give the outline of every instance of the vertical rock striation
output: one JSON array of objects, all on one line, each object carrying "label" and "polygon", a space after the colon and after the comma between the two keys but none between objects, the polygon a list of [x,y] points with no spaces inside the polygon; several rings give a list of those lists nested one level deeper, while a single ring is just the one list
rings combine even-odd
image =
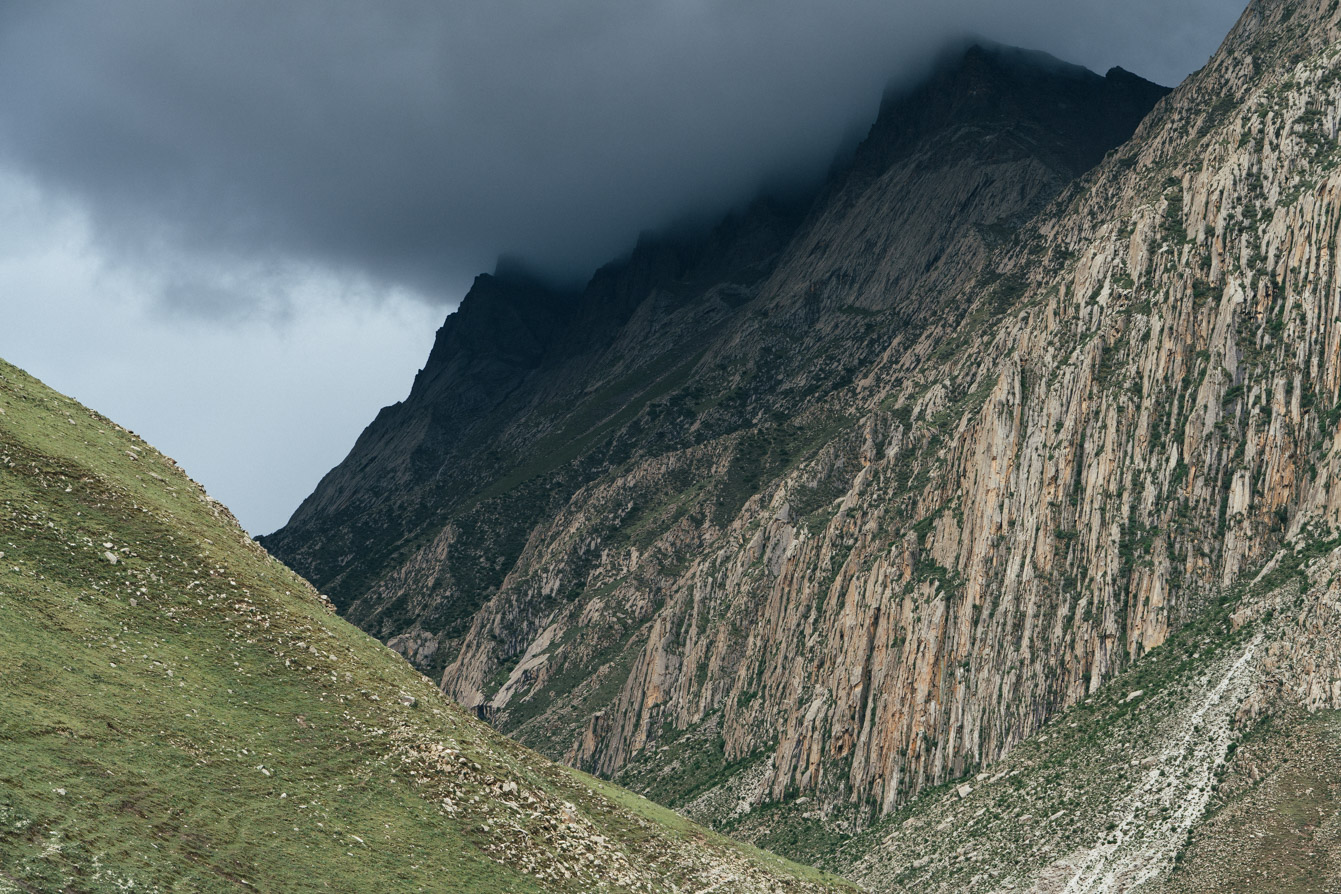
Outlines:
[{"label": "vertical rock striation", "polygon": [[444,330],[408,401],[386,411],[268,547],[336,596],[350,617],[442,674],[445,691],[539,749],[610,776],[690,733],[711,741],[719,779],[747,771],[759,799],[806,793],[824,806],[854,800],[881,814],[924,788],[991,762],[1155,647],[1292,534],[1341,524],[1337,432],[1341,416],[1341,299],[1337,279],[1341,82],[1333,4],[1254,2],[1209,64],[1171,94],[1117,69],[1103,77],[1018,51],[971,49],[913,94],[891,97],[855,159],[803,210],[760,204],[697,242],[643,242],[627,263],[601,272],[579,297],[482,280]]}]

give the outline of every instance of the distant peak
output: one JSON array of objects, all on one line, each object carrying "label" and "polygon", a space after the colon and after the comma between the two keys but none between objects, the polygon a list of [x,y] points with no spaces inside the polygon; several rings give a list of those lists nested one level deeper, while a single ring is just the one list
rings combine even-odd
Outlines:
[{"label": "distant peak", "polygon": [[959,63],[950,67],[964,67],[975,62],[986,62],[1018,71],[1034,71],[1057,75],[1069,75],[1074,77],[1097,78],[1097,74],[1082,66],[1064,61],[1046,52],[1001,44],[989,41],[977,40],[960,52],[950,51],[949,58],[954,59],[957,55]]},{"label": "distant peak", "polygon": [[1120,68],[1112,68],[1106,76],[1041,52],[976,39],[947,46],[929,76],[919,82],[894,84],[887,92],[878,118],[857,154],[857,166],[869,171],[881,169],[893,156],[939,134],[962,133],[963,126],[1032,133],[1028,144],[1071,177],[1094,166],[1108,150],[1129,138],[1142,118],[1168,90]]},{"label": "distant peak", "polygon": [[497,259],[493,273],[492,278],[505,283],[522,283],[526,284],[541,283],[545,280],[534,268],[523,259],[517,256],[504,254]]},{"label": "distant peak", "polygon": [[543,269],[516,255],[504,254],[497,259],[493,273],[477,276],[475,286],[485,284],[512,291],[543,292],[556,294],[574,294],[580,291],[585,277],[565,275],[561,273]]},{"label": "distant peak", "polygon": [[1037,74],[1064,79],[1069,78],[1096,82],[1104,81],[1161,86],[1119,66],[1113,66],[1102,76],[1084,66],[1063,60],[1045,51],[1012,46],[983,39],[969,41],[952,43],[942,51],[934,68],[932,78],[954,78],[986,68],[1017,77]]},{"label": "distant peak", "polygon": [[1105,74],[1105,79],[1117,83],[1123,83],[1155,86],[1167,90],[1168,88],[1123,68],[1119,66],[1112,66]]}]

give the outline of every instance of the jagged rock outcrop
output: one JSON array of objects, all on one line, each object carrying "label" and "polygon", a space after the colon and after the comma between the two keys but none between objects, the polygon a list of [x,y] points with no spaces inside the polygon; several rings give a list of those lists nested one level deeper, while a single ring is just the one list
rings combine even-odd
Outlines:
[{"label": "jagged rock outcrop", "polygon": [[[701,242],[669,247],[650,241],[567,304],[550,297],[544,346],[498,375],[481,406],[463,409],[429,392],[472,381],[443,365],[491,343],[484,338],[436,352],[407,403],[388,409],[285,529],[265,541],[382,637],[428,630],[446,691],[531,745],[608,776],[692,732],[710,730],[715,780],[748,770],[760,799],[805,796],[887,812],[921,789],[985,766],[1148,652],[1303,526],[1341,524],[1336,432],[1341,416],[1341,306],[1336,279],[1341,101],[1335,7],[1311,1],[1253,3],[1210,63],[1157,105],[1128,142],[1114,148],[1163,92],[1118,69],[1104,77],[1009,52],[975,49],[912,96],[892,97],[855,160],[800,214],[760,206]],[[477,290],[438,340],[459,336],[488,296]]]}]

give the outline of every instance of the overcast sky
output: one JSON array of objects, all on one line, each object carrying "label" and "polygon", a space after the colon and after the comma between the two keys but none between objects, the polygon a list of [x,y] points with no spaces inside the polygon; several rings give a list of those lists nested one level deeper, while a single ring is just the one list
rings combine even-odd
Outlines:
[{"label": "overcast sky", "polygon": [[491,270],[500,254],[517,255],[551,276],[577,278],[630,247],[640,231],[730,208],[772,181],[818,175],[847,136],[870,125],[886,82],[917,77],[940,47],[967,34],[1039,49],[1102,72],[1115,64],[1171,86],[1204,63],[1237,17],[1244,0],[657,0],[366,2],[0,0],[0,355],[133,429],[177,459],[256,534],[279,527],[381,407],[405,396],[440,324],[478,272]]}]

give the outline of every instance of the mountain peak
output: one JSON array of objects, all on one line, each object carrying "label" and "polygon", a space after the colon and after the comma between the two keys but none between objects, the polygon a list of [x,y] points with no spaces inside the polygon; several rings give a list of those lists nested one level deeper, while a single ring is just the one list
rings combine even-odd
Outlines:
[{"label": "mountain peak", "polygon": [[1108,150],[1128,137],[1150,108],[1170,90],[1117,67],[1104,76],[1039,51],[982,42],[947,49],[929,77],[914,85],[892,85],[887,91],[877,120],[857,155],[857,167],[882,166],[892,157],[937,133],[957,134],[959,138],[981,140],[985,129],[1023,136],[1049,163],[1071,177],[1093,168]]},{"label": "mountain peak", "polygon": [[943,66],[948,69],[967,69],[977,65],[986,65],[1001,69],[1009,69],[1023,73],[1034,72],[1078,78],[1096,78],[1095,73],[1080,65],[1064,61],[1046,52],[987,41],[975,41],[964,50],[947,52]]}]

